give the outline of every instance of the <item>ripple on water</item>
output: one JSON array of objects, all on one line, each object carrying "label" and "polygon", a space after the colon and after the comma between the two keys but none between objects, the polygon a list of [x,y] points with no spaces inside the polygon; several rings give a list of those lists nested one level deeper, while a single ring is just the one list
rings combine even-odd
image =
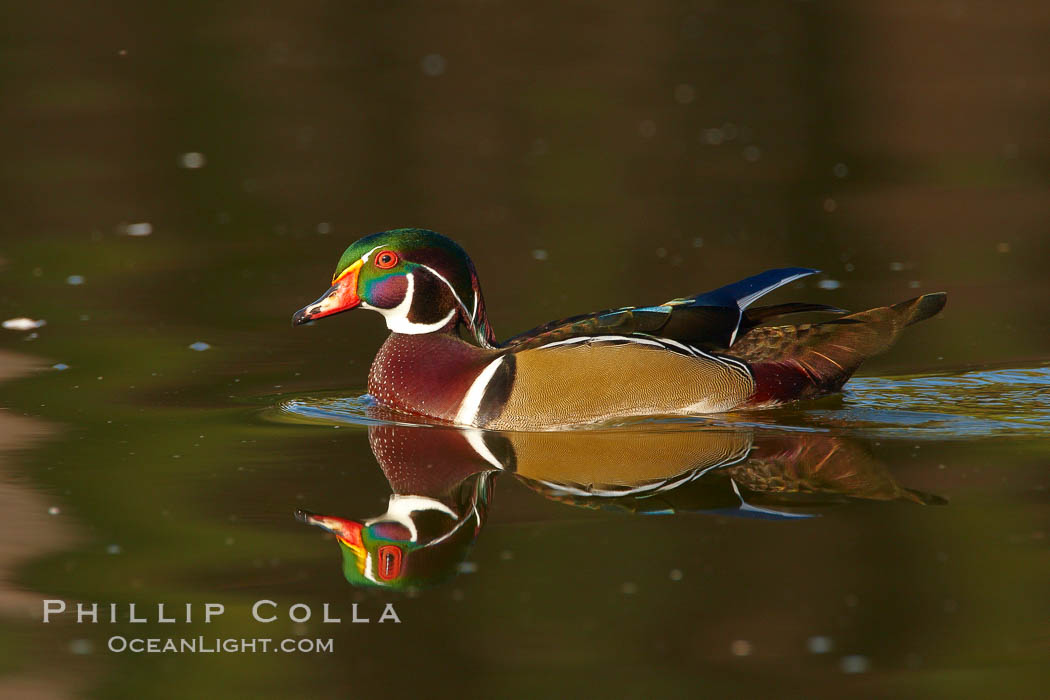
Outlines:
[{"label": "ripple on water", "polygon": [[[944,439],[1010,435],[1029,437],[1050,433],[1050,366],[1027,368],[979,369],[946,374],[855,378],[848,383],[836,408],[827,408],[825,403],[798,404],[780,409],[699,416],[680,416],[623,420],[594,427],[610,428],[651,426],[655,428],[741,425],[754,428],[796,431],[842,432]],[[277,405],[275,418],[284,422],[365,425],[392,423],[404,425],[435,424],[425,419],[394,412],[377,405],[371,396],[329,393],[305,395],[287,399]]]}]

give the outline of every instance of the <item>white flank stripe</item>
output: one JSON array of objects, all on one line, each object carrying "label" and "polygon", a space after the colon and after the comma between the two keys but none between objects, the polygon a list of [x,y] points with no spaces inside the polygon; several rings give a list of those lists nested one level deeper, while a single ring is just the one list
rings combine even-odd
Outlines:
[{"label": "white flank stripe", "polygon": [[504,465],[495,457],[485,444],[483,438],[483,431],[476,429],[462,431],[468,442],[475,451],[487,462],[498,469],[504,469]]},{"label": "white flank stripe", "polygon": [[[460,405],[454,420],[456,424],[467,426],[475,426],[481,403],[488,385],[504,358],[499,357],[488,364],[479,374],[471,385]],[[477,446],[471,442],[477,451]],[[486,461],[491,461],[486,457]]]}]

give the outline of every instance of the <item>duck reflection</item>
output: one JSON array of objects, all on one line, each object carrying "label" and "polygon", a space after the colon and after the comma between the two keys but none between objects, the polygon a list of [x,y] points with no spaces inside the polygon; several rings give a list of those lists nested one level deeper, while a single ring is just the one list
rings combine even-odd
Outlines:
[{"label": "duck reflection", "polygon": [[777,520],[813,517],[815,509],[850,501],[906,501],[919,504],[943,504],[941,497],[902,487],[882,464],[851,440],[808,433],[768,434],[747,428],[665,431],[587,431],[532,433],[501,433],[428,426],[373,425],[369,429],[369,443],[393,491],[385,514],[361,522],[298,510],[297,518],[335,534],[342,553],[344,575],[352,585],[404,589],[436,584],[454,575],[485,522],[495,474],[505,472],[547,498],[574,506],[646,514],[697,512]]}]

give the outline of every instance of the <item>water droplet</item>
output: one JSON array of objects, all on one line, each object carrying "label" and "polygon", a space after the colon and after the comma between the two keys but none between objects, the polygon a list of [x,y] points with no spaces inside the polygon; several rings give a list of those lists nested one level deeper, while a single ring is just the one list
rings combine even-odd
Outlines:
[{"label": "water droplet", "polygon": [[721,128],[710,128],[705,129],[703,138],[706,143],[710,145],[719,145],[723,142],[724,138]]},{"label": "water droplet", "polygon": [[832,651],[834,647],[834,641],[829,636],[811,636],[806,642],[807,650],[813,654],[823,654]]},{"label": "water droplet", "polygon": [[87,639],[75,639],[70,642],[69,647],[70,653],[77,655],[87,655],[93,653],[94,645],[92,641]]},{"label": "water droplet", "polygon": [[870,660],[866,657],[862,655],[851,655],[843,657],[840,661],[840,668],[843,673],[851,674],[867,672],[870,668]]},{"label": "water droplet", "polygon": [[426,75],[435,77],[444,74],[447,66],[447,61],[441,54],[433,53],[423,57],[421,61],[421,66],[422,72]]},{"label": "water droplet", "polygon": [[3,328],[13,330],[30,330],[42,327],[47,324],[45,320],[35,320],[25,317],[19,317],[6,320],[2,323]]},{"label": "water droplet", "polygon": [[752,653],[753,649],[752,645],[749,641],[740,639],[741,640],[734,640],[730,646],[730,652],[735,656],[743,657],[748,656]]},{"label": "water droplet", "polygon": [[178,166],[185,169],[198,169],[204,167],[206,163],[206,159],[203,153],[197,152],[189,152],[178,155]]},{"label": "water droplet", "polygon": [[145,222],[139,222],[126,225],[124,228],[124,234],[131,236],[147,236],[152,234],[153,230],[151,223]]}]

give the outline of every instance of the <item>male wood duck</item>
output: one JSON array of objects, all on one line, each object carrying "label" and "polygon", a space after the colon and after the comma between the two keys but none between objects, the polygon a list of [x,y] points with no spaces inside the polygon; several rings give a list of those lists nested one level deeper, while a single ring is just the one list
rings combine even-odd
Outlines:
[{"label": "male wood duck", "polygon": [[[928,294],[894,305],[851,314],[827,305],[799,303],[752,307],[757,298],[817,271],[798,267],[770,270],[703,294],[671,300],[657,306],[619,308],[554,321],[499,343],[490,325],[475,268],[464,250],[451,239],[425,229],[398,229],[366,236],[347,248],[337,265],[330,290],[292,316],[295,326],[362,306],[382,314],[391,333],[375,358],[368,377],[368,391],[382,406],[463,426],[493,429],[542,430],[633,416],[712,413],[741,408],[766,407],[836,393],[865,359],[888,348],[906,326],[936,315],[946,303],[945,293]],[[830,312],[840,317],[817,324],[762,326],[770,319],[801,312]]]}]

